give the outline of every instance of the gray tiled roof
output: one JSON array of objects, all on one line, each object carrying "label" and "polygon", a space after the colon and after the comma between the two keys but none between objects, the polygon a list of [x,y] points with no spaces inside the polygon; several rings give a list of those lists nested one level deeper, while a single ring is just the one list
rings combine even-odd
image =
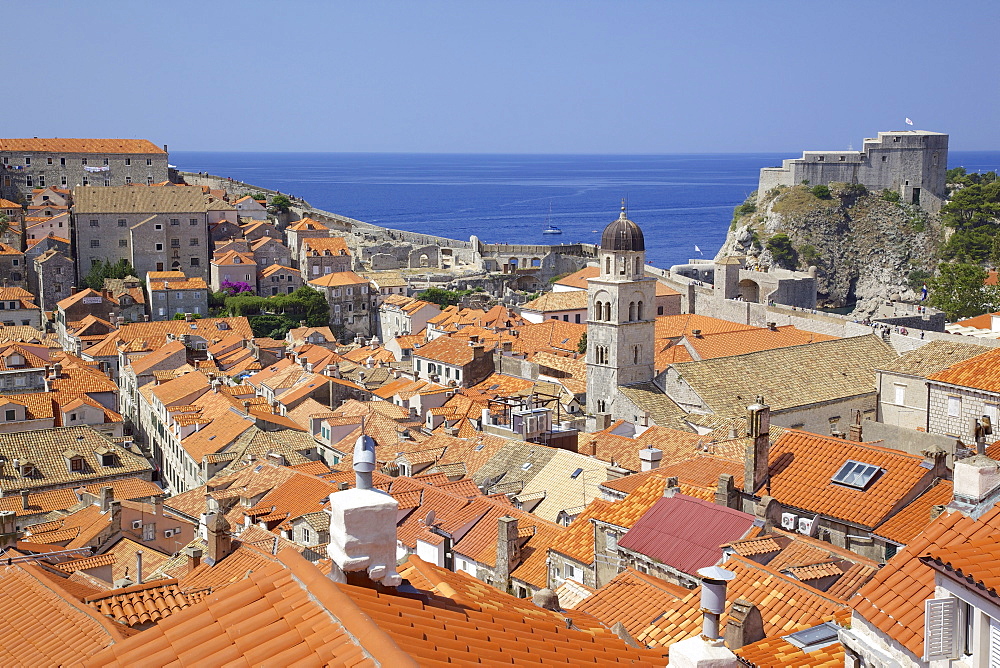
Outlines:
[{"label": "gray tiled roof", "polygon": [[897,359],[897,354],[875,334],[726,357],[670,365],[716,414],[737,416],[745,414],[746,407],[758,395],[763,395],[773,411],[777,411],[876,392],[875,370],[886,367]]},{"label": "gray tiled roof", "polygon": [[897,360],[879,368],[884,371],[895,373],[924,377],[943,370],[952,365],[982,354],[996,350],[996,348],[960,342],[942,341],[931,341],[916,349],[903,354]]},{"label": "gray tiled roof", "polygon": [[632,385],[619,387],[619,392],[632,402],[636,407],[649,413],[653,424],[660,426],[683,430],[689,430],[684,423],[684,418],[687,414],[679,406],[652,383],[640,383]]},{"label": "gray tiled roof", "polygon": [[[0,454],[5,460],[0,471],[0,492],[7,494],[20,490],[54,489],[95,483],[115,477],[137,476],[151,471],[151,465],[142,457],[126,450],[89,426],[75,426],[10,433],[0,433]],[[72,471],[64,454],[69,451],[79,454],[85,460],[81,471]],[[18,459],[20,463],[30,462],[36,469],[35,475],[25,477],[13,467],[13,459]],[[115,455],[112,466],[103,466],[99,455],[95,451],[101,448]]]},{"label": "gray tiled roof", "polygon": [[199,188],[179,186],[173,187],[119,186],[100,187],[75,187],[73,192],[75,213],[143,213],[158,214],[200,212],[206,212],[205,198]]}]

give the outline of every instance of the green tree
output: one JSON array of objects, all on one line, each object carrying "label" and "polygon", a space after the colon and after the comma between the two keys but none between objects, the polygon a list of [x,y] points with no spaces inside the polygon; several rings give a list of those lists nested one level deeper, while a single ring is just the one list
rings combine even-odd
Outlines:
[{"label": "green tree", "polygon": [[913,291],[919,293],[932,276],[929,272],[917,269],[910,272],[907,278],[907,286]]},{"label": "green tree", "polygon": [[577,347],[577,352],[580,354],[585,354],[587,349],[587,334],[588,333],[584,332],[579,341]]},{"label": "green tree", "polygon": [[292,204],[291,200],[286,196],[282,194],[279,194],[272,197],[270,204],[273,209],[282,213],[288,213]]},{"label": "green tree", "polygon": [[810,190],[815,197],[822,199],[830,199],[831,195],[829,187],[823,184],[819,184],[811,188]]},{"label": "green tree", "polygon": [[994,223],[1000,211],[1000,183],[992,183],[984,185],[974,184],[953,192],[950,202],[941,208],[941,217],[944,224],[959,230],[965,230]]},{"label": "green tree", "polygon": [[330,317],[329,305],[322,293],[309,286],[304,286],[290,294],[265,297],[246,293],[225,297],[223,313],[233,316],[243,316],[247,317],[255,336],[283,337],[289,329],[300,326],[301,321],[312,327],[328,325]]},{"label": "green tree", "polygon": [[777,233],[770,238],[766,244],[766,248],[770,251],[775,262],[782,267],[789,269],[795,269],[798,265],[798,257],[790,239],[786,233]]},{"label": "green tree", "polygon": [[992,309],[997,302],[997,289],[993,286],[986,286],[987,270],[978,265],[966,263],[942,263],[938,268],[938,274],[928,282],[930,291],[929,304],[945,312],[947,318],[951,321],[978,315]]},{"label": "green tree", "polygon": [[454,291],[441,288],[429,288],[415,295],[419,299],[436,304],[443,308],[458,304],[463,297],[471,293],[471,290]]},{"label": "green tree", "polygon": [[130,263],[124,259],[119,259],[117,262],[113,263],[108,260],[100,261],[93,265],[87,275],[84,277],[83,282],[86,287],[96,290],[102,290],[104,286],[104,280],[108,278],[121,279],[130,276],[138,276]]}]

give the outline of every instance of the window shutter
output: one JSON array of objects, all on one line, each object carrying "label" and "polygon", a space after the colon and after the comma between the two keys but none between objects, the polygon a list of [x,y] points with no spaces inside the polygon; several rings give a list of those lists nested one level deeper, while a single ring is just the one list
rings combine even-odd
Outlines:
[{"label": "window shutter", "polygon": [[1000,622],[991,618],[989,626],[989,668],[1000,668]]},{"label": "window shutter", "polygon": [[957,658],[957,636],[958,600],[950,597],[941,599],[929,599],[925,601],[925,634],[924,645],[925,661]]}]

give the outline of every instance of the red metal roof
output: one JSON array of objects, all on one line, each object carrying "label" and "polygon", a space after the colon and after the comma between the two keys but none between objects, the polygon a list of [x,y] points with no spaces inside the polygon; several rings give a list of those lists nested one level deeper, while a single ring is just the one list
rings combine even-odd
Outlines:
[{"label": "red metal roof", "polygon": [[715,565],[722,559],[721,545],[743,538],[751,527],[754,520],[752,515],[680,494],[661,498],[645,513],[619,542],[619,547],[648,556],[684,573],[693,574],[700,568]]}]

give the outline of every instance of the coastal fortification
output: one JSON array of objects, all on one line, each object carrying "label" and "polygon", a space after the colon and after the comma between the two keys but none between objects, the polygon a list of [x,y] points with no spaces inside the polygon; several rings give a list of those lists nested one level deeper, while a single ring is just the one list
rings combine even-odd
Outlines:
[{"label": "coastal fortification", "polygon": [[781,168],[761,168],[758,193],[761,198],[778,186],[793,186],[806,182],[812,185],[827,185],[831,183],[861,184],[872,190],[888,190],[899,193],[903,202],[919,206],[930,213],[939,211],[947,196],[946,179],[948,144],[949,135],[942,133],[910,130],[902,131],[879,132],[877,138],[865,138],[861,151],[805,151],[801,158],[784,160]]}]

